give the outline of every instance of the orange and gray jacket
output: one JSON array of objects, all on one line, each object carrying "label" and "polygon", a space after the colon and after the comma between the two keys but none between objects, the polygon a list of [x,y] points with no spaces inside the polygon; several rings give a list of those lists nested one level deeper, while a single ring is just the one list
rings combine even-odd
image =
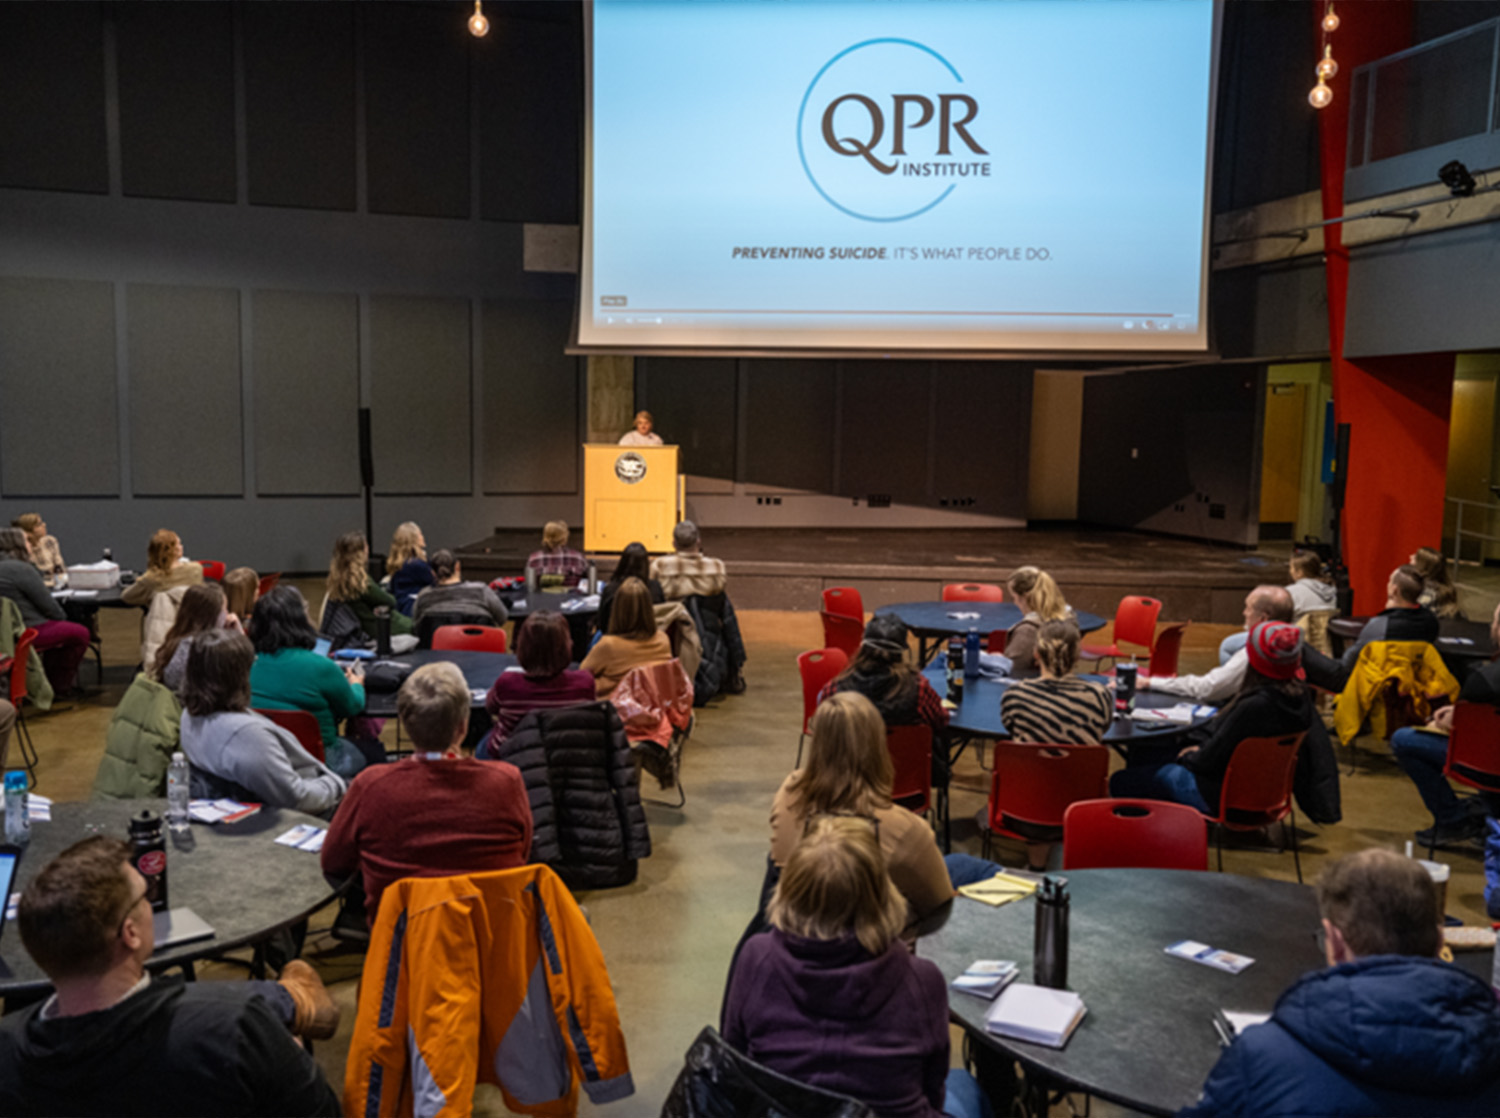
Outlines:
[{"label": "orange and gray jacket", "polygon": [[512,870],[447,878],[405,879],[385,889],[366,961],[345,1080],[344,1113],[365,1118],[411,1114],[420,1117],[469,1115],[477,1080],[500,1086],[508,1109],[522,1114],[556,1116],[576,1113],[578,1081],[596,1105],[629,1096],[635,1092],[616,1006],[600,948],[573,897],[549,868],[535,865]]}]

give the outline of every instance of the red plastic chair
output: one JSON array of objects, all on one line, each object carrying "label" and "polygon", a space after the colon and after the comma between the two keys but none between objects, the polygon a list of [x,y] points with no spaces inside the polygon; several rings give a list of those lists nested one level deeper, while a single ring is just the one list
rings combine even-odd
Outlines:
[{"label": "red plastic chair", "polygon": [[888,727],[886,738],[894,769],[892,796],[893,801],[919,815],[926,815],[931,807],[931,787],[933,736],[931,727],[924,724]]},{"label": "red plastic chair", "polygon": [[998,629],[991,632],[986,647],[988,652],[1003,654],[1008,640],[1008,630]]},{"label": "red plastic chair", "polygon": [[263,597],[272,589],[277,585],[281,576],[281,572],[276,572],[261,577],[258,584],[258,597]]},{"label": "red plastic chair", "polygon": [[857,589],[845,587],[825,589],[822,593],[823,611],[853,618],[864,625],[864,613],[861,594]]},{"label": "red plastic chair", "polygon": [[674,787],[679,795],[676,803],[642,797],[643,801],[678,808],[685,806],[686,793],[681,778],[682,752],[694,726],[693,705],[693,684],[677,658],[639,666],[629,671],[616,687],[609,700],[617,709],[627,738],[638,765],[655,776],[664,792]]},{"label": "red plastic chair", "polygon": [[495,627],[472,625],[444,625],[435,630],[432,639],[432,650],[468,650],[503,653],[508,649],[505,630]]},{"label": "red plastic chair", "polygon": [[801,679],[804,707],[804,719],[798,745],[797,759],[794,768],[799,768],[805,739],[810,730],[810,721],[816,709],[819,693],[848,664],[848,657],[842,650],[835,648],[826,648],[802,653],[796,658]]},{"label": "red plastic chair", "polygon": [[825,611],[821,611],[825,640],[825,647],[839,649],[851,660],[856,655],[863,638],[864,625],[862,621],[841,614]]},{"label": "red plastic chair", "polygon": [[[1220,792],[1219,813],[1207,817],[1219,826],[1216,836],[1218,868],[1222,872],[1223,830],[1262,831],[1275,823],[1282,822],[1284,854],[1288,830],[1299,884],[1302,880],[1296,834],[1292,789],[1298,752],[1306,735],[1305,731],[1292,735],[1246,738],[1235,747]],[[1284,821],[1291,816],[1290,827]]]},{"label": "red plastic chair", "polygon": [[1159,600],[1140,596],[1127,596],[1121,600],[1114,619],[1112,643],[1108,645],[1083,645],[1079,653],[1080,658],[1089,660],[1118,659],[1131,653],[1121,651],[1121,642],[1143,646],[1148,657],[1155,647],[1155,628],[1162,604]]},{"label": "red plastic chair", "polygon": [[1484,791],[1500,793],[1500,709],[1488,703],[1460,702],[1455,705],[1444,772],[1445,777]]},{"label": "red plastic chair", "polygon": [[1035,828],[1063,828],[1068,807],[1079,800],[1100,799],[1106,797],[1109,751],[1104,745],[1051,745],[996,741],[994,748],[992,784],[982,842],[983,856],[988,857],[992,837],[997,835],[1026,842],[1045,841],[1015,830],[1017,822]]},{"label": "red plastic chair", "polygon": [[1147,674],[1151,676],[1173,676],[1177,675],[1181,645],[1188,622],[1167,625],[1157,634],[1147,669]]},{"label": "red plastic chair", "polygon": [[206,560],[199,560],[205,580],[218,582],[222,580],[226,570],[226,564],[220,561]]},{"label": "red plastic chair", "polygon": [[944,585],[941,600],[945,602],[959,602],[966,601],[1000,603],[1004,601],[1004,591],[1001,586],[992,584],[963,583]]},{"label": "red plastic chair", "polygon": [[1191,806],[1161,801],[1126,799],[1097,799],[1074,802],[1064,814],[1063,869],[1122,868],[1154,868],[1204,871],[1208,866],[1207,825],[1202,815]]},{"label": "red plastic chair", "polygon": [[30,775],[30,786],[33,791],[37,784],[36,770],[39,758],[26,723],[23,706],[28,695],[27,668],[37,630],[33,628],[26,628],[17,639],[10,664],[9,683],[9,700],[16,710],[16,730],[24,766]]},{"label": "red plastic chair", "polygon": [[274,710],[257,708],[254,712],[264,717],[292,733],[307,752],[320,762],[325,762],[325,751],[320,728],[316,717],[309,712],[298,710]]}]

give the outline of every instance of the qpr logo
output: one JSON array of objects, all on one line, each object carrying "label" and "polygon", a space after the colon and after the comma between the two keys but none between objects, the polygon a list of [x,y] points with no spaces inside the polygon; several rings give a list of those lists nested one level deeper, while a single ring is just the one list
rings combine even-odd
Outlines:
[{"label": "qpr logo", "polygon": [[618,479],[627,484],[636,484],[646,476],[647,466],[643,457],[634,451],[620,454],[615,463],[615,472]]},{"label": "qpr logo", "polygon": [[983,144],[982,107],[977,97],[964,90],[959,70],[934,49],[909,39],[877,38],[854,44],[832,57],[813,78],[803,98],[797,121],[797,143],[802,165],[811,184],[828,203],[849,216],[873,222],[896,222],[913,218],[936,207],[965,182],[990,176],[989,152]]}]

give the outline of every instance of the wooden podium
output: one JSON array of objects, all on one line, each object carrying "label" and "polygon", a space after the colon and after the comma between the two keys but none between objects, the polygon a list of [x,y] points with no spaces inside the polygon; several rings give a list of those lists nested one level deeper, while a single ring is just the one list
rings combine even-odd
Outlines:
[{"label": "wooden podium", "polygon": [[672,532],[679,519],[681,503],[681,483],[678,472],[678,447],[674,445],[634,447],[610,444],[585,444],[584,505],[584,544],[587,551],[620,552],[631,542],[641,542],[650,553],[672,552]]}]

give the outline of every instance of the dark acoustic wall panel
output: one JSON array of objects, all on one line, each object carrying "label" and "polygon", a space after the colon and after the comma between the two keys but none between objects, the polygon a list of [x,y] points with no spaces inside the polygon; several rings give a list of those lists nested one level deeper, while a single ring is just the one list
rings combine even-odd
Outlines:
[{"label": "dark acoustic wall panel", "polygon": [[842,382],[840,476],[840,493],[849,496],[887,495],[898,503],[917,504],[926,502],[930,403],[929,362],[872,362],[848,360],[840,362]]},{"label": "dark acoustic wall panel", "polygon": [[108,192],[102,16],[99,3],[0,3],[0,186],[103,193]]},{"label": "dark acoustic wall panel", "polygon": [[576,29],[570,25],[518,20],[498,20],[488,39],[473,45],[480,104],[481,213],[486,220],[570,224],[579,221],[579,123],[582,118],[580,73],[581,47]]},{"label": "dark acoustic wall panel", "polygon": [[351,211],[356,208],[354,13],[350,3],[253,3],[241,5],[245,67],[248,199],[253,204]]},{"label": "dark acoustic wall panel", "polygon": [[810,359],[764,360],[746,359],[741,364],[741,375],[747,378],[745,430],[746,444],[743,482],[753,485],[786,487],[831,494],[834,484],[837,363]]},{"label": "dark acoustic wall panel", "polygon": [[376,491],[382,494],[468,494],[472,491],[471,452],[472,419],[470,306],[467,300],[384,296],[370,299],[372,445],[379,470]]},{"label": "dark acoustic wall panel", "polygon": [[469,34],[457,6],[393,3],[364,4],[367,194],[371,213],[460,218],[470,215],[470,173]]},{"label": "dark acoustic wall panel", "polygon": [[0,492],[7,496],[118,496],[120,486],[114,291],[110,283],[44,279],[0,278]]},{"label": "dark acoustic wall panel", "polygon": [[681,473],[733,481],[735,474],[737,410],[736,362],[730,359],[693,357],[675,358],[637,358],[637,396],[640,406],[653,413],[655,429],[666,442],[679,444]]},{"label": "dark acoustic wall panel", "polygon": [[1029,501],[1029,432],[1031,421],[1033,371],[1030,367],[993,362],[939,361],[932,364],[936,449],[932,497],[939,503],[971,512],[1026,519]]},{"label": "dark acoustic wall panel", "polygon": [[243,496],[244,489],[239,292],[233,290],[139,285],[126,286],[126,319],[130,420],[131,490],[138,496]]},{"label": "dark acoustic wall panel", "polygon": [[565,355],[573,314],[571,301],[485,301],[482,314],[483,488],[486,494],[576,494],[580,489],[580,456],[579,387],[582,359]]},{"label": "dark acoustic wall panel", "polygon": [[236,200],[236,136],[232,7],[228,4],[157,0],[108,4],[117,28],[123,190],[126,195],[187,200],[231,202]]},{"label": "dark acoustic wall panel", "polygon": [[[253,294],[250,324],[256,485],[259,496],[300,495],[347,495],[360,492],[358,425],[359,389],[359,325],[357,297],[350,295],[260,291]],[[375,479],[382,477],[378,460]]]}]

